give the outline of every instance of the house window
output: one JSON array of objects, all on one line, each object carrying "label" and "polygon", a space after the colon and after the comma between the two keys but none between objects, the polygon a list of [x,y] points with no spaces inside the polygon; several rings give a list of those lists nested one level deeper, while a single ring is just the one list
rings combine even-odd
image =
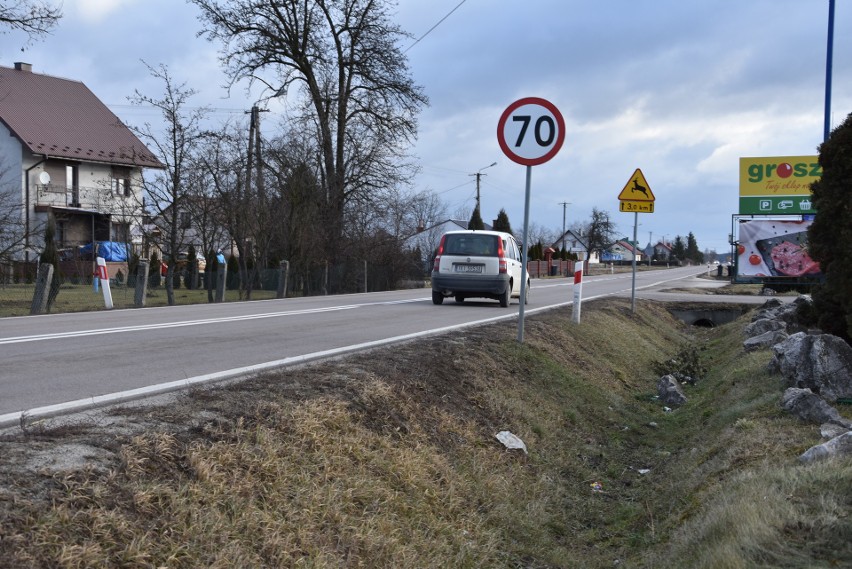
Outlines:
[{"label": "house window", "polygon": [[56,221],[56,227],[55,240],[60,248],[65,247],[67,230],[65,221]]},{"label": "house window", "polygon": [[191,217],[190,212],[186,211],[180,211],[179,214],[179,224],[182,229],[189,229],[191,226]]},{"label": "house window", "polygon": [[110,240],[117,242],[126,243],[130,242],[130,223],[120,223],[112,222],[110,230]]},{"label": "house window", "polygon": [[75,207],[80,207],[79,194],[79,172],[78,165],[74,164],[67,164],[65,168],[67,197],[70,206]]},{"label": "house window", "polygon": [[130,168],[114,166],[112,170],[112,191],[114,195],[125,197],[131,195],[130,174]]}]

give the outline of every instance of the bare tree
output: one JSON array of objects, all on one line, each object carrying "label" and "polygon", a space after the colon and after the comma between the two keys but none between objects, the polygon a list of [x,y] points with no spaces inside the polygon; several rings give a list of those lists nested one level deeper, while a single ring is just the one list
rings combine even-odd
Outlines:
[{"label": "bare tree", "polygon": [[265,156],[270,176],[270,191],[274,188],[279,204],[279,229],[274,249],[279,258],[289,260],[292,274],[297,275],[306,290],[310,288],[310,273],[317,264],[317,253],[323,246],[318,229],[322,223],[322,210],[325,200],[325,194],[321,185],[315,144],[299,129],[291,128],[269,143]]},{"label": "bare tree", "polygon": [[616,228],[615,223],[611,221],[609,212],[593,208],[590,222],[583,231],[587,246],[590,253],[601,253],[607,249],[615,240]]},{"label": "bare tree", "polygon": [[421,89],[409,78],[406,60],[397,41],[406,35],[390,21],[389,0],[285,0],[274,2],[251,0],[189,0],[201,8],[207,39],[223,42],[222,59],[232,83],[245,79],[266,85],[269,98],[285,96],[295,86],[301,99],[302,122],[315,132],[318,153],[319,181],[324,191],[323,220],[318,229],[323,231],[325,254],[332,260],[339,255],[346,207],[352,202],[374,200],[378,190],[388,188],[410,178],[410,165],[399,157],[416,135],[416,115],[427,100]]},{"label": "bare tree", "polygon": [[[20,184],[20,177],[7,182],[5,176],[0,172],[0,189],[0,280],[10,277],[13,262],[25,248],[27,241],[25,223],[21,213]],[[41,225],[35,226],[31,224],[30,231],[30,240],[35,240],[37,233],[42,231]]]},{"label": "bare tree", "polygon": [[[196,246],[199,255],[207,258],[211,252],[215,252],[228,244],[229,238],[223,221],[225,214],[214,184],[203,161],[199,160],[193,163],[187,173],[187,189],[184,208],[189,214],[192,233],[192,244]],[[201,155],[206,146],[205,140]]]},{"label": "bare tree", "polygon": [[207,114],[207,108],[189,108],[188,101],[196,92],[182,84],[176,84],[164,64],[156,68],[148,66],[151,75],[162,81],[164,88],[162,98],[156,98],[136,92],[130,99],[134,104],[152,106],[160,111],[163,122],[162,131],[147,123],[140,127],[131,127],[135,133],[154,149],[159,158],[166,166],[165,170],[157,172],[145,178],[145,191],[149,199],[147,203],[156,217],[164,235],[163,246],[164,257],[168,255],[168,267],[166,279],[167,300],[170,306],[175,304],[173,285],[173,279],[178,255],[186,244],[184,240],[189,225],[182,216],[187,215],[184,206],[188,190],[187,181],[189,168],[196,155],[199,144],[206,134],[201,125]]},{"label": "bare tree", "polygon": [[267,164],[257,168],[257,176],[253,184],[249,172],[254,168],[249,162],[247,153],[248,143],[244,127],[227,125],[216,133],[210,133],[204,144],[204,151],[199,154],[199,164],[203,169],[206,180],[205,184],[214,192],[219,222],[226,230],[237,250],[240,276],[240,294],[250,299],[254,285],[258,278],[260,270],[265,269],[271,256],[271,248],[282,232],[280,211],[281,205],[274,176]]},{"label": "bare tree", "polygon": [[62,16],[61,8],[43,0],[4,0],[0,5],[0,33],[7,33],[3,28],[9,28],[26,33],[30,41],[50,33]]}]

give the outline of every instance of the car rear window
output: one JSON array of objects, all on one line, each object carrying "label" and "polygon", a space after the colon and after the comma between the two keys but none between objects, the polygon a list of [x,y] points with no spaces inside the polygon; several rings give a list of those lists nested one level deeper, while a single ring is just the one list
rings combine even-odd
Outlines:
[{"label": "car rear window", "polygon": [[446,234],[444,254],[451,255],[492,256],[497,256],[498,252],[498,237],[495,235],[479,234]]}]

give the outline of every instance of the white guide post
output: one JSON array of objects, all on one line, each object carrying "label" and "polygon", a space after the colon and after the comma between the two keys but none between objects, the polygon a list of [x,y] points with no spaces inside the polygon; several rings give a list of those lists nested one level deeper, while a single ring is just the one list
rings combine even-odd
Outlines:
[{"label": "white guide post", "polygon": [[106,309],[113,309],[113,302],[111,293],[108,273],[104,257],[97,257],[98,276],[103,293]]}]

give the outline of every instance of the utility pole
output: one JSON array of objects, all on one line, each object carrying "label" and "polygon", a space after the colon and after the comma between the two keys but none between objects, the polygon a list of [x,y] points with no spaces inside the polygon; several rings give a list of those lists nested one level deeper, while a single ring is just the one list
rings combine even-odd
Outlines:
[{"label": "utility pole", "polygon": [[470,176],[475,176],[476,180],[476,207],[479,211],[481,217],[482,215],[481,205],[480,198],[480,182],[481,176],[484,176],[486,174],[481,174],[482,170],[495,166],[498,162],[494,162],[487,167],[482,168],[474,174],[470,174]]},{"label": "utility pole", "polygon": [[648,257],[648,266],[650,267],[651,263],[651,259],[654,253],[654,247],[652,241],[652,237],[653,233],[649,231],[649,241],[650,253]]},{"label": "utility pole", "polygon": [[261,141],[260,128],[260,112],[270,112],[266,109],[261,110],[255,105],[246,113],[250,115],[249,135],[247,161],[248,164],[246,178],[246,191],[250,191],[252,171],[253,165],[256,169],[258,195],[263,199],[265,190],[262,174]]},{"label": "utility pole", "polygon": [[[249,200],[251,195],[252,169],[256,168],[256,182],[258,202],[260,206],[258,214],[263,215],[266,201],[264,181],[262,171],[262,159],[260,125],[260,114],[261,110],[256,104],[246,113],[250,115],[249,135],[248,144],[245,195],[246,199]],[[240,260],[241,270],[245,273],[247,269],[241,256]],[[266,259],[259,260],[265,265]],[[262,112],[269,112],[265,108]],[[252,257],[256,253],[252,250]],[[258,235],[254,235],[255,240]]]},{"label": "utility pole", "polygon": [[571,202],[560,202],[563,207],[563,213],[562,236],[562,248],[563,252],[566,248],[565,247],[566,219],[566,213],[567,205],[571,205]]}]

